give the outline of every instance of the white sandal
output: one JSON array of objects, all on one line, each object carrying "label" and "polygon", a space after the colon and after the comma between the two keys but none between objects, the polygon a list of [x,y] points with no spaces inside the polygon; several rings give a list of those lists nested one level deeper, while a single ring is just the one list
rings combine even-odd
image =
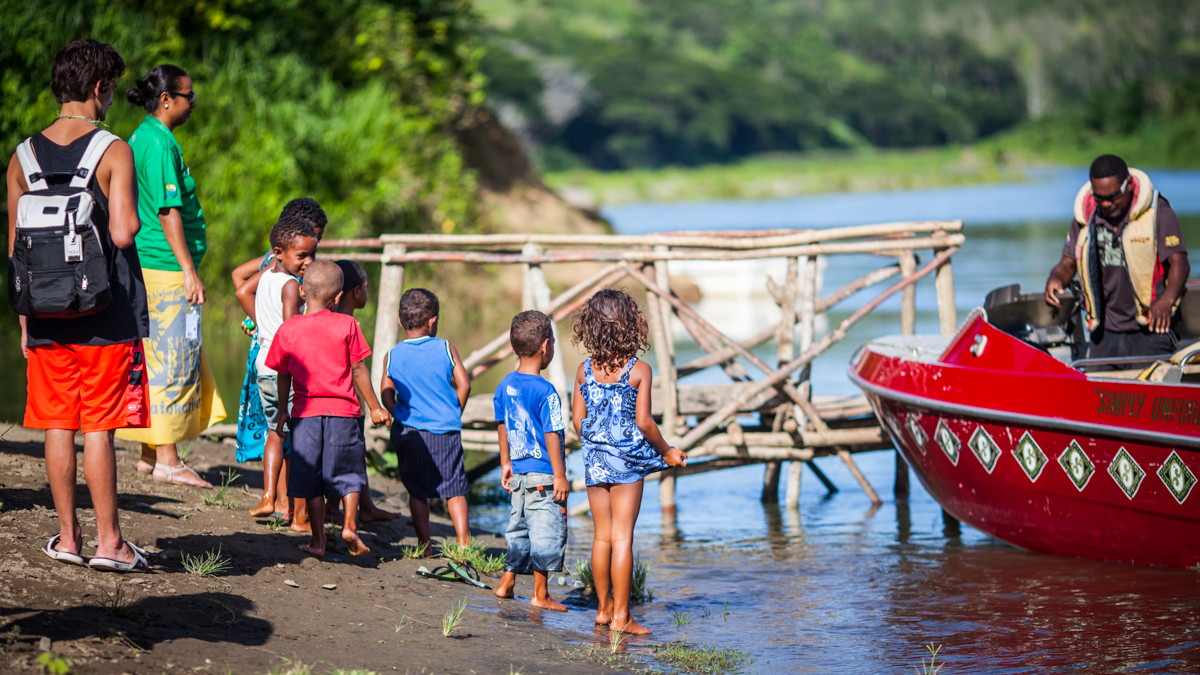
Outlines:
[{"label": "white sandal", "polygon": [[86,566],[87,564],[82,556],[64,551],[57,550],[56,547],[61,538],[61,533],[57,533],[48,539],[42,547],[43,552],[52,559],[62,562],[75,565]]},{"label": "white sandal", "polygon": [[134,560],[131,562],[123,562],[115,559],[95,557],[91,558],[88,564],[90,568],[103,571],[126,572],[138,571],[139,567],[142,571],[148,571],[149,568],[146,551],[127,541],[123,543],[128,546],[134,554]]},{"label": "white sandal", "polygon": [[[180,485],[204,489],[212,489],[211,485],[206,487],[189,483],[174,482],[173,478],[176,473],[187,471],[191,471],[198,479],[203,480],[196,471],[181,461],[180,466],[172,466],[156,462],[151,473],[153,478],[157,481],[175,485]],[[160,478],[155,474],[160,470],[164,472],[166,478]]]}]

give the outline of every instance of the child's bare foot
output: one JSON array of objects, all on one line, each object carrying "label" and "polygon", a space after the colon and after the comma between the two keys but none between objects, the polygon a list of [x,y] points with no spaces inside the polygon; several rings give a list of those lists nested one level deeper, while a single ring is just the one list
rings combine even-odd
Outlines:
[{"label": "child's bare foot", "polygon": [[342,538],[348,548],[350,555],[354,557],[359,557],[364,556],[371,551],[362,541],[354,531],[343,529]]},{"label": "child's bare foot", "polygon": [[272,515],[276,510],[272,499],[265,496],[254,508],[250,509],[249,514],[254,517],[267,517]]},{"label": "child's bare foot", "polygon": [[597,612],[594,623],[598,625],[607,625],[611,623],[612,619],[609,611],[602,609]]},{"label": "child's bare foot", "polygon": [[652,633],[652,631],[642,626],[630,617],[626,617],[624,621],[614,618],[610,625],[610,630],[620,632],[631,635],[647,635]]},{"label": "child's bare foot", "polygon": [[515,597],[515,574],[511,572],[505,572],[502,576],[500,581],[496,586],[494,591],[495,595],[499,598],[511,599]]},{"label": "child's bare foot", "polygon": [[298,546],[299,550],[319,558],[323,557],[325,553],[325,549],[324,545],[318,546],[310,543]]},{"label": "child's bare foot", "polygon": [[311,526],[307,520],[300,522],[297,518],[292,518],[290,529],[299,532],[311,532]]},{"label": "child's bare foot", "polygon": [[358,512],[358,519],[362,522],[388,522],[400,518],[401,514],[388,512],[378,508],[373,505],[361,507]]},{"label": "child's bare foot", "polygon": [[550,610],[564,612],[568,611],[566,607],[560,603],[554,600],[551,596],[547,595],[545,599],[540,599],[535,596],[531,601],[532,606]]}]

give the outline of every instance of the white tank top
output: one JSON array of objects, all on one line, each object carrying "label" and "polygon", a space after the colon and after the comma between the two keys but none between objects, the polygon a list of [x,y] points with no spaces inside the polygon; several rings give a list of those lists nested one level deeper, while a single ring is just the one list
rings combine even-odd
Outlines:
[{"label": "white tank top", "polygon": [[[255,298],[255,306],[257,330],[256,335],[260,348],[256,361],[257,370],[260,375],[270,375],[276,372],[265,366],[265,361],[276,333],[283,321],[281,292],[285,284],[294,277],[284,271],[267,270],[261,275]],[[302,304],[298,313],[303,313],[306,306]]]}]

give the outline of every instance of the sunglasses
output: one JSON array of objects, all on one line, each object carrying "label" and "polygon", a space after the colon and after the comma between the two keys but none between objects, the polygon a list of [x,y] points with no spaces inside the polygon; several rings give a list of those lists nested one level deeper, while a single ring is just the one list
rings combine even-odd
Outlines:
[{"label": "sunglasses", "polygon": [[172,96],[178,96],[187,99],[189,102],[189,104],[194,104],[195,98],[195,90],[186,93],[171,91],[166,92]]},{"label": "sunglasses", "polygon": [[1122,183],[1118,191],[1107,195],[1098,194],[1093,191],[1092,193],[1095,199],[1099,202],[1103,202],[1110,203],[1114,201],[1124,194],[1128,186],[1129,178],[1127,177]]}]

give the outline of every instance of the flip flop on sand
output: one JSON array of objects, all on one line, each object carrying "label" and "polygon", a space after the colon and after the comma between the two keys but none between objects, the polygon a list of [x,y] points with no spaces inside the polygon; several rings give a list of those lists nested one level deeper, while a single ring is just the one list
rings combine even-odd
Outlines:
[{"label": "flip flop on sand", "polygon": [[88,564],[89,568],[105,571],[124,572],[143,571],[149,571],[146,551],[126,541],[125,544],[131,549],[134,554],[134,559],[131,563],[108,558],[93,557]]},{"label": "flip flop on sand", "polygon": [[[213,488],[211,484],[201,485],[175,480],[175,475],[184,472],[190,472],[195,476],[197,480],[203,480],[196,471],[181,461],[180,465],[176,466],[171,466],[160,463],[155,463],[152,475],[154,480],[167,483],[209,489]],[[160,478],[158,474],[160,470],[166,475]]]},{"label": "flip flop on sand", "polygon": [[88,565],[81,555],[82,551],[80,549],[80,554],[76,554],[58,550],[56,548],[61,538],[61,534],[55,534],[46,541],[42,548],[43,552],[49,557],[61,562],[82,566]]},{"label": "flip flop on sand", "polygon": [[479,573],[471,564],[459,564],[449,560],[447,564],[462,581],[483,589],[490,589],[491,587],[479,580]]},{"label": "flip flop on sand", "polygon": [[443,581],[459,581],[459,578],[449,567],[443,566],[436,568],[432,572],[422,565],[417,570],[417,575],[427,578],[437,579]]}]

